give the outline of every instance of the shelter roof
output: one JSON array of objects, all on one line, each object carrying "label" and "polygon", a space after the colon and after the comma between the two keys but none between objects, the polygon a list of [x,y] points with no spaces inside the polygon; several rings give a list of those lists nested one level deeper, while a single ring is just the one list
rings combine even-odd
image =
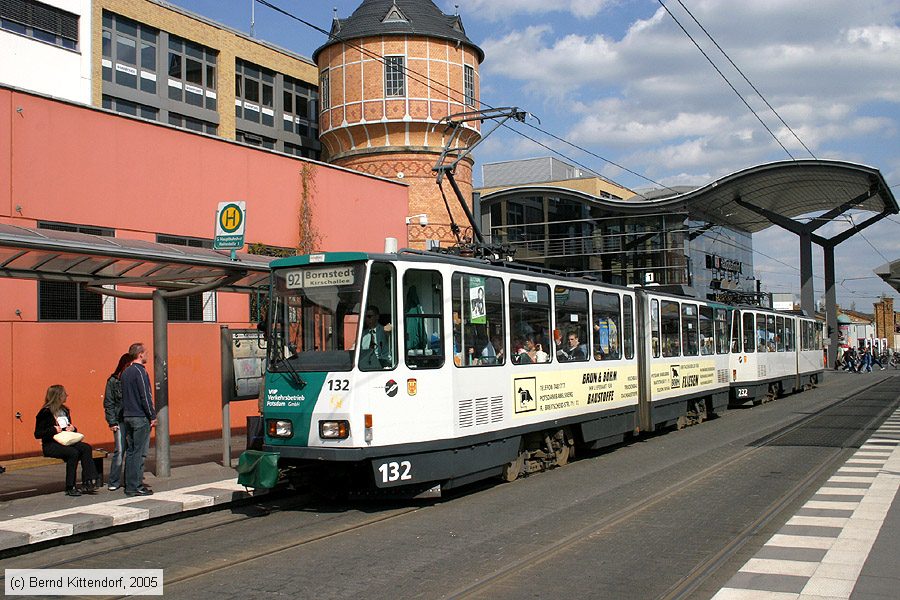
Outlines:
[{"label": "shelter roof", "polygon": [[0,276],[47,280],[78,282],[94,285],[126,285],[130,287],[149,287],[173,290],[209,284],[229,276],[240,276],[237,280],[217,289],[224,291],[253,291],[268,284],[270,257],[238,253],[234,262],[230,258],[230,252],[208,249],[44,229],[35,229],[0,223]]},{"label": "shelter roof", "polygon": [[[836,211],[836,215],[852,208],[880,213],[900,213],[896,200],[879,170],[873,167],[843,161],[821,160],[798,160],[768,163],[736,172],[696,189],[685,191],[681,188],[656,191],[620,201],[592,197],[572,191],[573,196],[589,199],[594,204],[627,214],[646,212],[685,212],[693,218],[754,233],[775,224],[750,206],[791,219],[824,211]],[[484,202],[519,191],[545,189],[539,186],[526,186],[490,193],[481,198]],[[561,188],[548,188],[558,195]],[[822,218],[823,225],[832,217]]]},{"label": "shelter roof", "polygon": [[364,0],[348,19],[334,19],[330,33],[330,40],[313,52],[313,60],[317,61],[318,56],[323,49],[335,43],[373,36],[392,35],[411,35],[441,38],[465,44],[475,50],[481,63],[484,58],[484,52],[467,37],[459,15],[446,15],[430,0]]},{"label": "shelter roof", "polygon": [[885,264],[875,269],[874,273],[885,281],[889,285],[900,293],[900,260],[896,260]]}]

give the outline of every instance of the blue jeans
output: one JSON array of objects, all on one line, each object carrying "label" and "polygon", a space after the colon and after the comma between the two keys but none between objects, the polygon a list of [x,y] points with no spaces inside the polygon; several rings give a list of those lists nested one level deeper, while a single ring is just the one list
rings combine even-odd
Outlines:
[{"label": "blue jeans", "polygon": [[145,417],[125,417],[125,492],[136,492],[142,484],[144,469],[144,461],[149,449],[150,433],[150,421]]},{"label": "blue jeans", "polygon": [[111,455],[108,480],[108,486],[116,488],[121,487],[122,483],[122,470],[125,454],[125,423],[118,423],[118,430],[113,432],[115,448]]}]

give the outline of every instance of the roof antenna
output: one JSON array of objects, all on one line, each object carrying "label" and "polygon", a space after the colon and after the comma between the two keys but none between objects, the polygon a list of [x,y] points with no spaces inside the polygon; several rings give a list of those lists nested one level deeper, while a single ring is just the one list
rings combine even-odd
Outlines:
[{"label": "roof antenna", "polygon": [[455,15],[458,16],[459,16],[459,4],[456,4],[454,5],[455,9]]},{"label": "roof antenna", "polygon": [[337,20],[338,18],[338,9],[335,5],[335,7],[333,7],[333,20]]}]

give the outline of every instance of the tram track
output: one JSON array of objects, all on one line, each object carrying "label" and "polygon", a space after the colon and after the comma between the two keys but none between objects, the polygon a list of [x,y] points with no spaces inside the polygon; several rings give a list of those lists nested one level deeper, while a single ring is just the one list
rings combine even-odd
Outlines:
[{"label": "tram track", "polygon": [[[827,415],[831,411],[851,403],[882,382],[877,382],[834,402],[765,437],[757,443],[667,486],[637,503],[618,510],[582,527],[562,538],[529,553],[444,596],[452,600],[491,596],[492,589],[524,572],[549,561],[589,539],[594,538],[615,527],[623,524],[656,507],[673,496],[712,477],[740,461],[748,459]],[[811,488],[826,472],[836,470],[845,460],[844,454],[847,447],[851,447],[870,432],[874,425],[883,421],[896,408],[900,398],[895,398],[844,443],[833,451],[821,464],[767,507],[760,516],[742,530],[722,549],[698,565],[659,596],[659,600],[681,600],[688,597],[733,556],[756,534]]]}]

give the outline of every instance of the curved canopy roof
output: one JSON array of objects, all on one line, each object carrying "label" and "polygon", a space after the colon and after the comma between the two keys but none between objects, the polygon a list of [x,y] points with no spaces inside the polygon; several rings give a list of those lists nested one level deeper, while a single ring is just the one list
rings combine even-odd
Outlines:
[{"label": "curved canopy roof", "polygon": [[874,270],[874,273],[885,281],[889,285],[899,292],[900,292],[900,260],[896,260],[883,265]]},{"label": "curved canopy roof", "polygon": [[334,19],[330,33],[330,39],[313,53],[314,62],[323,49],[333,44],[360,38],[387,35],[412,35],[432,37],[449,40],[465,44],[475,50],[481,63],[484,59],[484,52],[467,37],[459,15],[446,15],[430,0],[364,0],[348,19]]},{"label": "curved canopy roof", "polygon": [[[798,160],[769,163],[749,168],[724,177],[702,187],[682,193],[677,190],[662,190],[620,201],[601,199],[574,191],[566,192],[597,205],[627,214],[646,212],[687,212],[692,218],[756,233],[775,224],[765,213],[788,219],[823,212],[816,220],[824,224],[850,208],[888,214],[900,211],[896,200],[878,169],[864,165],[841,161],[819,160]],[[522,186],[492,193],[482,197],[484,202],[525,189],[551,190],[558,194],[562,188],[542,186]]]}]

